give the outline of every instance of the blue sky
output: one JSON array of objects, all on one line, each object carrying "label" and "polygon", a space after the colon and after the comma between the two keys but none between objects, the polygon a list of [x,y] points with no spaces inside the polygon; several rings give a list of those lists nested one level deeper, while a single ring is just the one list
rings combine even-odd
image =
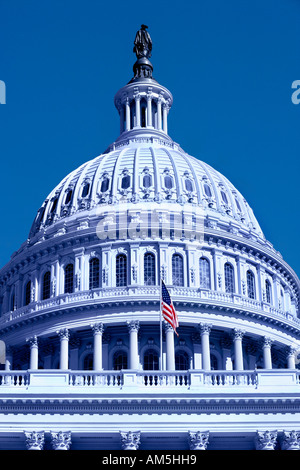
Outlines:
[{"label": "blue sky", "polygon": [[146,1],[52,0],[0,0],[0,79],[6,83],[6,105],[0,105],[1,198],[0,266],[4,265],[27,237],[33,218],[49,192],[64,176],[84,162],[100,155],[119,134],[119,118],[112,102],[116,91],[130,80],[135,57],[132,51],[135,34],[142,23],[147,24],[153,41],[152,60],[155,78],[172,92],[175,100],[169,116],[169,134],[185,151],[205,161],[225,175],[242,193],[251,206],[266,236],[296,272],[300,274],[299,239],[299,184],[300,106],[292,103],[292,82],[300,79],[300,0],[250,0]]}]

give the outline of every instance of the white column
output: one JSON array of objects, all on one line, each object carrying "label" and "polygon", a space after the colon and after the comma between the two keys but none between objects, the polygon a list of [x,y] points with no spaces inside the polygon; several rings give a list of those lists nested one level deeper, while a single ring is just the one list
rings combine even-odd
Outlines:
[{"label": "white column", "polygon": [[235,355],[234,360],[235,370],[242,370],[244,369],[243,364],[243,355],[242,344],[242,340],[244,333],[244,332],[238,329],[234,329],[234,353]]},{"label": "white column", "polygon": [[169,109],[167,104],[165,102],[163,105],[163,130],[166,134],[168,131],[167,121],[168,109]]},{"label": "white column", "polygon": [[33,370],[39,369],[38,368],[38,343],[36,335],[31,338],[27,339],[30,345],[30,363],[29,368]]},{"label": "white column", "polygon": [[129,323],[128,321],[128,326],[130,338],[130,348],[129,365],[129,369],[139,369],[139,365],[138,346],[138,339],[139,321],[130,321]]},{"label": "white column", "polygon": [[125,107],[126,121],[126,131],[129,131],[130,129],[130,108],[129,99],[127,96],[126,101]]},{"label": "white column", "polygon": [[263,340],[263,354],[264,368],[267,369],[272,369],[271,349],[272,340],[270,338],[266,337],[264,337]]},{"label": "white column", "polygon": [[97,371],[99,371],[103,369],[102,362],[102,337],[104,329],[102,322],[97,324],[91,325],[92,330],[93,328],[94,336],[94,343],[93,364],[93,369]]},{"label": "white column", "polygon": [[153,127],[152,122],[152,97],[151,93],[147,95],[147,127]]},{"label": "white column", "polygon": [[59,335],[60,339],[60,369],[66,370],[68,368],[69,338],[69,333],[68,329],[62,329],[56,332]]},{"label": "white column", "polygon": [[135,100],[136,112],[136,126],[139,127],[141,126],[141,117],[140,100],[140,96],[139,94],[134,96]]},{"label": "white column", "polygon": [[295,369],[296,367],[295,361],[295,357],[296,349],[291,346],[288,348],[287,359],[287,368],[290,369]]},{"label": "white column", "polygon": [[172,327],[169,323],[165,323],[166,344],[166,370],[175,370],[175,360],[174,341],[174,331]]},{"label": "white column", "polygon": [[198,326],[200,326],[201,335],[202,355],[202,368],[205,370],[210,370],[211,368],[210,353],[210,348],[209,337],[212,326],[213,325],[202,323]]},{"label": "white column", "polygon": [[162,99],[159,95],[157,103],[157,116],[158,130],[161,130],[162,128]]}]

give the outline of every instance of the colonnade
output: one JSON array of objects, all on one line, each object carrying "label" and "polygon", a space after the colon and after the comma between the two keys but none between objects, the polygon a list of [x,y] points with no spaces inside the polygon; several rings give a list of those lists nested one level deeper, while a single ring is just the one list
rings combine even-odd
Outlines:
[{"label": "colonnade", "polygon": [[[200,323],[198,326],[198,336],[199,340],[194,339],[194,363],[192,367],[196,369],[211,370],[211,349],[210,334],[212,329],[212,325],[208,323]],[[140,328],[140,324],[138,320],[127,321],[129,337],[128,368],[132,370],[137,370],[141,368],[140,361],[139,340],[138,333]],[[104,326],[101,322],[90,325],[93,333],[93,347],[91,350],[93,353],[93,370],[98,371],[103,370],[103,340]],[[233,343],[233,360],[230,365],[225,363],[224,369],[244,370],[243,339],[245,331],[237,328],[231,331],[231,336]],[[174,329],[167,323],[165,323],[165,347],[163,348],[165,357],[164,368],[171,371],[176,369],[175,362],[175,352]],[[56,332],[60,341],[59,368],[66,371],[69,367],[69,347],[70,331],[66,328],[62,328]],[[269,336],[263,336],[260,343],[262,349],[263,365],[263,369],[272,369],[272,356],[271,352],[272,340]],[[30,354],[29,367],[32,371],[38,369],[39,357],[39,353],[38,340],[37,335],[27,339],[30,349]],[[291,369],[295,369],[295,351],[291,345],[290,347],[285,347],[287,354],[287,368]],[[6,356],[6,364],[5,369],[10,370],[12,366],[13,360],[8,348]],[[231,357],[231,344],[223,346],[228,358]]]}]

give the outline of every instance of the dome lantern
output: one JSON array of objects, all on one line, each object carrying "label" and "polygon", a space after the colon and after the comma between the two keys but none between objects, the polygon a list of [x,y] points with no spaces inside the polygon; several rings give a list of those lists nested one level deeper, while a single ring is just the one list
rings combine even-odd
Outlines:
[{"label": "dome lantern", "polygon": [[169,90],[158,83],[152,76],[153,67],[149,59],[152,49],[152,41],[147,29],[147,25],[142,25],[140,30],[136,34],[133,50],[136,54],[137,59],[133,67],[134,76],[127,85],[123,87],[116,93],[114,102],[120,116],[120,137],[116,140],[121,140],[128,137],[128,133],[154,135],[170,139],[168,135],[168,114],[173,102],[173,97]]}]

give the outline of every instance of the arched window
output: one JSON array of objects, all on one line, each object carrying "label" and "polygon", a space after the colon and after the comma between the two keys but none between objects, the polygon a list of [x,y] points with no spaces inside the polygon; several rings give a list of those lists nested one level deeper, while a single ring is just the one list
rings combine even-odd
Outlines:
[{"label": "arched window", "polygon": [[271,303],[271,284],[269,280],[266,280],[265,283],[266,299],[266,301],[267,303]]},{"label": "arched window", "polygon": [[212,193],[210,187],[206,182],[204,185],[204,189],[206,196],[210,198],[212,197]]},{"label": "arched window", "polygon": [[100,287],[100,263],[98,258],[95,257],[89,260],[89,289],[95,289]]},{"label": "arched window", "polygon": [[145,354],[144,357],[144,370],[159,370],[159,359],[157,351],[152,349],[148,349]]},{"label": "arched window", "polygon": [[193,192],[193,185],[192,181],[188,178],[185,178],[185,188],[187,192]]},{"label": "arched window", "polygon": [[10,311],[14,311],[15,307],[15,291],[13,287],[10,300]]},{"label": "arched window", "polygon": [[164,178],[164,182],[166,189],[172,189],[173,187],[173,177],[169,174],[167,173]]},{"label": "arched window", "polygon": [[128,189],[130,186],[130,176],[128,172],[128,170],[124,170],[123,173],[122,181],[121,184],[121,188],[124,189]]},{"label": "arched window", "polygon": [[234,270],[233,266],[229,263],[225,263],[224,268],[225,289],[225,292],[230,293],[234,293],[235,289],[234,276]]},{"label": "arched window", "polygon": [[93,355],[91,352],[84,357],[83,365],[83,369],[86,370],[93,370]]},{"label": "arched window", "polygon": [[154,285],[156,284],[155,263],[155,255],[152,253],[146,253],[144,256],[144,284],[147,285]]},{"label": "arched window", "polygon": [[73,264],[68,264],[65,268],[65,272],[64,291],[66,293],[72,293],[74,289],[74,268]]},{"label": "arched window", "polygon": [[247,289],[248,297],[252,299],[255,299],[255,280],[253,272],[250,270],[248,270],[247,273]]},{"label": "arched window", "polygon": [[190,367],[189,362],[189,358],[188,354],[184,351],[178,351],[175,355],[175,369],[178,370],[188,370]]},{"label": "arched window", "polygon": [[209,289],[211,288],[210,275],[210,266],[209,261],[205,258],[201,257],[199,261],[199,269],[200,283],[200,287]]},{"label": "arched window", "polygon": [[67,193],[66,194],[65,201],[65,205],[68,205],[70,203],[72,196],[72,191],[73,193],[72,189],[68,189]]},{"label": "arched window", "polygon": [[127,369],[128,365],[127,354],[125,351],[118,351],[114,354],[113,359],[113,368],[114,370],[118,370]]},{"label": "arched window", "polygon": [[125,287],[127,284],[127,258],[125,254],[118,254],[116,258],[116,286],[119,287]]},{"label": "arched window", "polygon": [[58,201],[58,197],[57,197],[53,200],[50,213],[53,214],[55,212],[57,205]]},{"label": "arched window", "polygon": [[222,201],[223,199],[224,204],[228,205],[228,201],[226,193],[223,191],[221,191]]},{"label": "arched window", "polygon": [[217,359],[215,355],[211,354],[210,357],[211,366],[211,370],[218,370],[218,363]]},{"label": "arched window", "polygon": [[29,305],[31,301],[31,281],[28,281],[25,287],[25,305]]},{"label": "arched window", "polygon": [[48,271],[44,274],[42,284],[42,300],[48,299],[50,298],[51,280],[51,275],[50,271]]},{"label": "arched window", "polygon": [[103,176],[100,189],[101,192],[104,193],[107,191],[108,191],[109,187],[109,183],[110,181],[107,173],[106,172]]},{"label": "arched window", "polygon": [[143,183],[143,187],[147,189],[151,187],[152,185],[152,177],[149,173],[149,169],[147,168],[144,169]]},{"label": "arched window", "polygon": [[90,189],[90,183],[88,182],[86,182],[83,187],[81,196],[82,198],[87,197],[88,194]]},{"label": "arched window", "polygon": [[183,260],[183,257],[179,254],[173,254],[172,259],[172,284],[175,286],[183,286],[184,284]]}]

